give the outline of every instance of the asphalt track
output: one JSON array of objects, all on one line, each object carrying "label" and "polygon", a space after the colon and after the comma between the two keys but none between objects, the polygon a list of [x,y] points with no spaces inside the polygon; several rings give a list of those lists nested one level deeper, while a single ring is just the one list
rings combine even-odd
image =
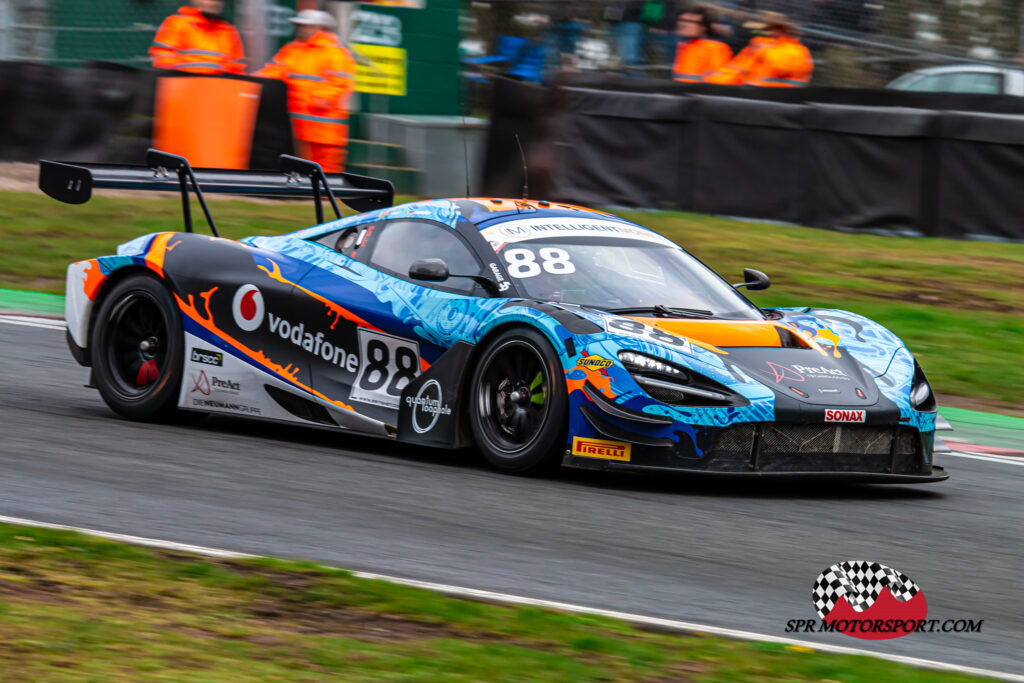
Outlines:
[{"label": "asphalt track", "polygon": [[944,457],[951,480],[924,486],[845,486],[714,483],[684,478],[621,478],[570,471],[545,479],[514,478],[486,470],[469,454],[418,449],[320,431],[215,417],[196,427],[135,424],[115,417],[85,383],[88,374],[69,357],[61,331],[0,323],[0,514],[258,554],[308,558],[332,565],[783,636],[787,620],[814,617],[809,590],[819,571],[843,559],[875,560],[902,570],[918,583],[928,599],[929,617],[985,619],[981,634],[919,633],[891,641],[864,641],[837,634],[790,634],[797,638],[1024,674],[1024,572],[1024,468],[1005,461]]}]

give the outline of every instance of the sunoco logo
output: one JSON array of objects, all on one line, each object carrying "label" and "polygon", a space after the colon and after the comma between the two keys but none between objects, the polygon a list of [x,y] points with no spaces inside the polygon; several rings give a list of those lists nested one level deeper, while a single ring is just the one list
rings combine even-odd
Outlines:
[{"label": "sunoco logo", "polygon": [[610,367],[614,362],[597,355],[592,355],[581,359],[578,363],[579,366],[590,370],[598,370]]},{"label": "sunoco logo", "polygon": [[440,384],[432,379],[425,382],[420,388],[415,397],[407,396],[405,400],[407,405],[413,407],[411,421],[414,431],[421,434],[428,432],[436,425],[440,415],[451,415],[451,408],[446,404],[442,404],[443,393]]},{"label": "sunoco logo", "polygon": [[232,310],[235,323],[241,329],[245,331],[254,331],[262,324],[265,312],[264,300],[260,291],[255,285],[247,284],[238,288],[233,299]]}]

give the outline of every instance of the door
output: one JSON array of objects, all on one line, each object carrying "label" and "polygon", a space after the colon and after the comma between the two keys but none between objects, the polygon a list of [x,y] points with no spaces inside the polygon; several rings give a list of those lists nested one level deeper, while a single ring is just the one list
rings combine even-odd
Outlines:
[{"label": "door", "polygon": [[430,221],[414,219],[395,219],[370,225],[358,231],[356,239],[340,233],[333,243],[330,239],[318,241],[323,248],[322,264],[304,278],[301,285],[327,301],[307,304],[330,312],[350,359],[346,364],[313,361],[313,382],[316,389],[332,399],[344,401],[353,411],[395,426],[403,389],[442,355],[452,344],[472,333],[479,320],[474,302],[487,293],[471,279],[454,277],[441,283],[412,281],[408,276],[410,266],[418,259],[439,258],[446,262],[453,275],[479,275],[483,267],[468,244],[451,227]]}]

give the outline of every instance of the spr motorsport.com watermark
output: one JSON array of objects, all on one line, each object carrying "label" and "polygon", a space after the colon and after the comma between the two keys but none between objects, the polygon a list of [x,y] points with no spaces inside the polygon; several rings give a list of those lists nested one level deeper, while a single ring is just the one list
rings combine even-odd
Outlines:
[{"label": "spr motorsport.com watermark", "polygon": [[848,561],[833,565],[819,575],[812,589],[812,600],[820,619],[791,619],[786,622],[785,633],[840,633],[856,638],[872,640],[892,639],[915,633],[980,633],[985,619],[945,618],[927,618],[928,606],[923,592],[918,585],[902,572],[875,562],[859,561]]}]

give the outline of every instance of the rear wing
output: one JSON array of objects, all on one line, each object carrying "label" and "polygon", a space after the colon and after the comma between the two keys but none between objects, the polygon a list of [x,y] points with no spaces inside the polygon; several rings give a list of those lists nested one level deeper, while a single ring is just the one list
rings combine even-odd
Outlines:
[{"label": "rear wing", "polygon": [[269,197],[309,197],[314,199],[317,223],[323,223],[322,197],[326,195],[337,217],[341,216],[336,198],[360,213],[393,205],[394,187],[388,180],[346,173],[325,174],[319,164],[293,156],[280,155],[280,171],[205,169],[193,170],[186,158],[150,148],[147,153],[145,166],[69,163],[40,160],[39,188],[50,197],[69,204],[81,204],[90,200],[93,188],[181,192],[185,232],[192,232],[192,223],[189,185],[193,189],[213,234],[219,235],[202,193],[207,192]]}]

